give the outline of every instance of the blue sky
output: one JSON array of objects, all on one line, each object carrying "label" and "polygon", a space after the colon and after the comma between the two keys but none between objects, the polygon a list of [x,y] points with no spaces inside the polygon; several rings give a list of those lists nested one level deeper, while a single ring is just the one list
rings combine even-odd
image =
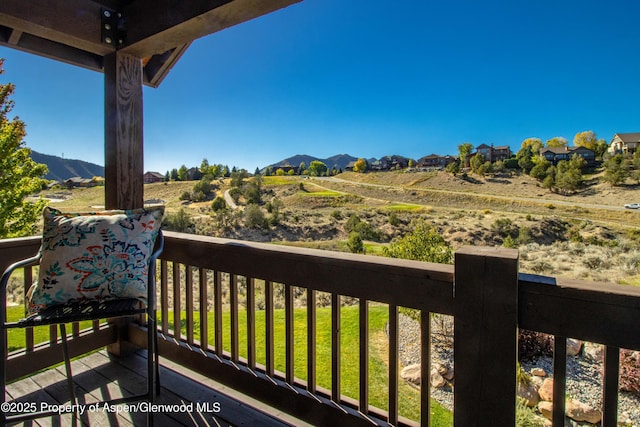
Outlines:
[{"label": "blue sky", "polygon": [[[194,42],[158,89],[144,88],[145,169],[163,172],[183,165],[198,166],[204,157],[211,162],[253,170],[299,153],[322,157],[345,153],[364,158],[396,154],[417,158],[430,154],[456,154],[459,143],[509,145],[516,151],[524,138],[564,136],[571,141],[577,132],[591,130],[609,142],[615,132],[640,132],[640,89],[637,21],[640,5],[637,1],[527,1],[452,1],[306,0],[288,8]],[[2,82],[10,81],[16,84],[14,113],[27,123],[27,145],[36,151],[104,164],[103,135],[103,74],[0,47],[0,57],[6,58]]]}]

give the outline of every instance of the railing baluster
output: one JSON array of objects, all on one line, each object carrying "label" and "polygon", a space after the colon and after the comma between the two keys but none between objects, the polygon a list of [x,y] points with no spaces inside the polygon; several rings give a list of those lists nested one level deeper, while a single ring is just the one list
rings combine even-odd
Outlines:
[{"label": "railing baluster", "polygon": [[169,307],[168,300],[169,302],[168,291],[168,262],[165,260],[161,260],[160,267],[160,288],[161,292],[160,299],[160,308],[162,320],[161,328],[164,335],[168,335],[169,326],[168,315],[169,311]]},{"label": "railing baluster", "polygon": [[215,346],[215,353],[221,357],[223,354],[223,340],[222,303],[222,276],[220,271],[214,271],[214,328],[215,334],[214,338]]},{"label": "railing baluster", "polygon": [[200,345],[203,350],[207,350],[209,346],[208,329],[208,290],[207,271],[203,268],[199,268],[199,301],[200,323]]},{"label": "railing baluster", "polygon": [[618,398],[620,349],[617,347],[605,346],[604,367],[603,402],[603,410],[602,427],[617,427]]},{"label": "railing baluster", "polygon": [[389,305],[389,383],[388,422],[392,425],[397,425],[398,419],[398,338],[399,334],[398,327],[398,307],[394,305]]},{"label": "railing baluster", "polygon": [[274,374],[274,312],[273,289],[273,284],[270,280],[265,280],[265,324],[266,356],[265,366],[267,375],[272,377]]},{"label": "railing baluster", "polygon": [[[33,282],[33,272],[32,267],[25,267],[24,270],[24,287],[25,293],[24,297],[26,302],[27,291],[28,292]],[[30,327],[25,329],[25,335],[26,351],[33,351],[34,347],[34,334],[33,329],[34,328]]]},{"label": "railing baluster", "polygon": [[369,388],[368,384],[369,374],[368,366],[369,360],[369,339],[368,328],[369,324],[368,315],[368,301],[362,297],[359,302],[359,411],[364,414],[368,414]]},{"label": "railing baluster", "polygon": [[332,349],[331,353],[332,363],[332,380],[331,397],[332,401],[339,403],[341,399],[340,369],[341,365],[340,337],[341,317],[340,319],[341,309],[341,299],[340,295],[333,293],[331,297],[332,333]]},{"label": "railing baluster", "polygon": [[73,322],[72,325],[72,336],[73,338],[77,338],[79,336],[80,328],[79,322]]},{"label": "railing baluster", "polygon": [[553,407],[552,422],[554,427],[561,427],[564,425],[565,409],[566,374],[566,337],[558,336],[554,336],[554,343],[553,366]]},{"label": "railing baluster", "polygon": [[177,339],[181,339],[181,316],[180,310],[181,306],[180,299],[180,265],[174,261],[173,266],[173,295],[172,293],[173,301],[173,314],[174,318],[173,325],[173,336]]},{"label": "railing baluster", "polygon": [[287,383],[292,384],[294,383],[294,315],[293,287],[289,285],[285,285],[285,360],[286,366],[285,371],[285,375]]},{"label": "railing baluster", "polygon": [[194,310],[193,291],[193,267],[189,265],[185,265],[185,278],[186,290],[185,294],[186,318],[185,320],[186,324],[186,333],[187,341],[190,345],[194,345],[194,327],[193,323],[194,317],[193,308]]},{"label": "railing baluster", "polygon": [[317,311],[316,308],[316,291],[311,288],[307,288],[307,379],[307,390],[312,393],[316,393],[317,389],[316,372],[316,328]]},{"label": "railing baluster", "polygon": [[430,398],[431,342],[431,313],[426,310],[421,310],[421,362],[420,407],[420,422],[422,427],[430,427],[430,413],[431,411]]},{"label": "railing baluster", "polygon": [[51,346],[55,345],[57,342],[58,335],[57,330],[57,326],[55,325],[50,325],[49,328],[49,334],[50,338],[49,342]]},{"label": "railing baluster", "polygon": [[230,278],[229,284],[230,288],[230,323],[231,335],[230,339],[231,349],[231,360],[237,363],[239,355],[239,351],[238,308],[238,296],[237,275],[233,274],[229,274]]},{"label": "railing baluster", "polygon": [[255,369],[256,365],[256,336],[255,325],[256,327],[255,318],[255,282],[254,278],[247,278],[246,300],[247,320],[247,359],[249,368]]}]

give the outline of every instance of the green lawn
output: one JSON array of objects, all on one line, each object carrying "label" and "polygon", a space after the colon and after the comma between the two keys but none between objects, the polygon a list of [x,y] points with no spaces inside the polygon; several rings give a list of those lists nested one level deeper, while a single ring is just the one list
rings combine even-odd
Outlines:
[{"label": "green lawn", "polygon": [[[388,370],[386,336],[384,329],[388,316],[387,307],[371,305],[369,309],[369,404],[387,410],[388,389],[387,376]],[[359,315],[357,306],[342,307],[341,314],[341,394],[358,399],[359,389]],[[316,357],[317,361],[316,379],[319,387],[331,389],[331,312],[329,307],[317,309]],[[305,309],[295,309],[294,314],[294,369],[296,377],[306,380],[307,342],[307,318]],[[285,371],[285,311],[280,309],[274,311],[275,370]],[[419,391],[400,380],[399,410],[402,417],[419,420]],[[265,311],[256,311],[256,359],[258,363],[265,364]],[[432,425],[436,427],[443,426],[451,426],[453,422],[452,414],[432,400]],[[241,357],[247,357],[246,325],[246,311],[242,310],[239,314],[239,348]],[[9,351],[16,350],[25,346],[24,330],[9,330]],[[227,352],[230,348],[230,313],[226,310],[223,314],[223,346]],[[35,343],[49,341],[49,327],[36,327],[34,331]],[[24,315],[22,306],[8,308],[7,316],[9,320],[17,320]],[[209,313],[209,343],[214,344],[213,313]],[[197,340],[200,331],[199,312],[194,314],[194,328]],[[181,313],[183,327],[182,334],[186,334],[185,314]],[[91,322],[83,322],[81,329],[89,327]],[[169,324],[173,324],[173,317],[170,313]]]},{"label": "green lawn", "polygon": [[[388,392],[387,372],[388,374],[386,336],[384,329],[388,316],[388,308],[381,306],[369,306],[369,404],[387,410]],[[342,307],[341,316],[341,394],[357,399],[359,394],[359,315],[357,306]],[[316,377],[318,386],[331,390],[331,311],[329,307],[317,309],[316,356],[317,364]],[[295,309],[294,314],[294,370],[296,378],[307,380],[307,322],[306,309]],[[419,391],[401,380],[399,386],[399,404],[400,416],[415,420],[419,420]],[[274,310],[275,370],[285,371],[285,310]],[[265,311],[256,311],[256,363],[265,364]],[[452,413],[448,411],[432,400],[432,426],[449,426],[453,424]],[[246,311],[239,311],[239,349],[241,357],[247,357],[246,322]],[[230,314],[225,311],[223,315],[223,346],[225,350],[230,351]],[[209,344],[214,343],[213,318],[212,312],[209,317]],[[199,333],[199,313],[194,313],[194,328],[197,340]],[[173,319],[171,313],[168,320],[172,325]],[[186,334],[186,327],[182,332]]]}]

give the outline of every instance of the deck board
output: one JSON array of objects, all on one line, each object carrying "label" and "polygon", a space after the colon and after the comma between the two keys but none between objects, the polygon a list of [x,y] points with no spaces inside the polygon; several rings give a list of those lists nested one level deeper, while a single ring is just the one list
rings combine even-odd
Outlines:
[{"label": "deck board", "polygon": [[[257,402],[207,378],[162,359],[160,375],[162,389],[160,395],[156,397],[156,404],[167,405],[194,404],[194,412],[178,411],[154,414],[155,425],[212,426],[224,427],[231,426],[288,426],[305,424],[286,414]],[[76,395],[79,403],[88,404],[144,392],[146,388],[146,352],[142,351],[123,358],[111,357],[103,350],[73,361],[72,368]],[[7,399],[25,402],[46,402],[52,404],[66,403],[70,401],[64,366],[60,366],[36,374],[7,385]],[[71,413],[13,424],[19,426],[124,426],[145,425],[146,415],[140,412],[120,413],[99,410],[92,413],[87,412],[77,421]],[[196,411],[198,402],[205,405],[208,401],[210,410],[219,407],[219,411]]]}]

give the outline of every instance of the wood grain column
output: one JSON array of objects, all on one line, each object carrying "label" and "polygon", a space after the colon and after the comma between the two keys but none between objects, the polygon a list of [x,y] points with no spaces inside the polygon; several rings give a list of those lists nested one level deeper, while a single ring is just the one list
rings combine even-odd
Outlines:
[{"label": "wood grain column", "polygon": [[143,78],[142,60],[133,56],[116,52],[104,57],[105,93],[105,201],[107,209],[133,209],[143,207],[143,94],[142,90]]},{"label": "wood grain column", "polygon": [[518,296],[518,252],[512,249],[480,247],[465,247],[455,253],[454,300],[454,348],[456,377],[454,392],[455,409],[454,427],[483,426],[515,426]]}]

